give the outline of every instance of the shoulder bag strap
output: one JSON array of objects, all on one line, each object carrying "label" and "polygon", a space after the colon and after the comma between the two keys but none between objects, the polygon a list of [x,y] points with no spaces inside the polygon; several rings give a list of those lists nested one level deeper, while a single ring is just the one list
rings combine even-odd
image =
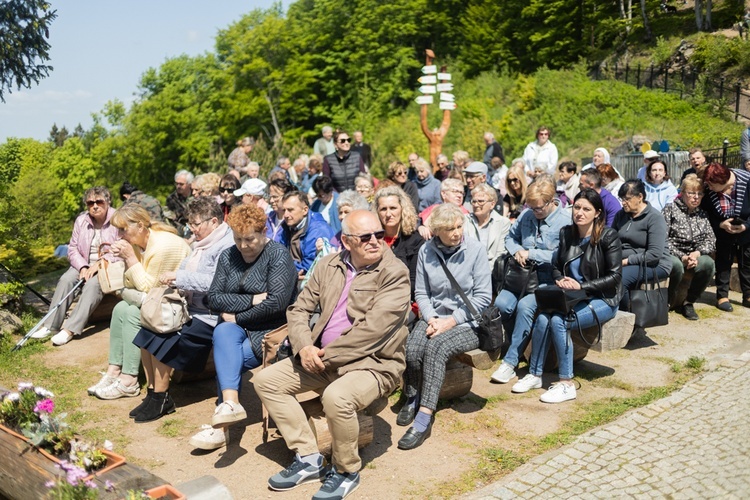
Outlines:
[{"label": "shoulder bag strap", "polygon": [[482,319],[479,313],[469,300],[468,298],[456,281],[454,277],[441,257],[438,255],[437,257],[444,271],[450,282],[455,291],[460,295],[463,301],[468,308],[475,321],[479,322]]}]

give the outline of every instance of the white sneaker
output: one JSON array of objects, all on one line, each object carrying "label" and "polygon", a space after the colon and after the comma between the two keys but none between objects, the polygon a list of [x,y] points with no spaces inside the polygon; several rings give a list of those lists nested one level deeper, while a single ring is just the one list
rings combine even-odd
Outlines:
[{"label": "white sneaker", "polygon": [[30,338],[37,339],[45,339],[50,336],[54,334],[54,331],[50,329],[47,327],[43,326],[33,333]]},{"label": "white sneaker", "polygon": [[542,378],[531,374],[527,374],[526,376],[514,384],[511,389],[512,393],[525,393],[532,389],[538,389],[542,388]]},{"label": "white sneaker", "polygon": [[227,426],[233,423],[247,418],[246,412],[240,404],[229,401],[224,401],[216,408],[212,420],[212,428],[219,428]]},{"label": "white sneaker", "polygon": [[571,400],[576,399],[576,389],[574,385],[560,382],[551,385],[549,389],[540,396],[540,401],[547,403],[559,403]]},{"label": "white sneaker", "polygon": [[513,366],[503,361],[500,366],[491,376],[491,380],[495,382],[503,384],[507,383],[516,376],[516,374]]},{"label": "white sneaker", "polygon": [[229,433],[228,426],[223,429],[214,429],[211,425],[201,425],[201,431],[196,434],[190,439],[189,444],[195,448],[205,450],[213,450],[218,449],[227,445],[229,441]]},{"label": "white sneaker", "polygon": [[69,342],[73,338],[74,334],[64,329],[62,329],[56,334],[51,338],[51,343],[56,346],[61,346]]},{"label": "white sneaker", "polygon": [[95,385],[91,386],[87,389],[87,393],[93,397],[98,389],[102,389],[116,382],[117,378],[110,376],[106,373],[102,373],[102,377]]},{"label": "white sneaker", "polygon": [[116,379],[115,382],[105,387],[97,389],[94,394],[98,399],[109,400],[118,399],[124,397],[136,397],[140,395],[140,387],[137,381],[130,386],[125,386],[120,379]]}]

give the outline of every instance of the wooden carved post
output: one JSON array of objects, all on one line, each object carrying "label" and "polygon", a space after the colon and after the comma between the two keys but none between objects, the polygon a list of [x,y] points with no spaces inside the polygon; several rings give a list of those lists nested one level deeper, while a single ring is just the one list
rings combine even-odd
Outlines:
[{"label": "wooden carved post", "polygon": [[[437,165],[436,158],[442,151],[443,141],[450,127],[451,119],[450,110],[446,109],[443,112],[443,118],[440,127],[436,129],[430,130],[427,120],[428,111],[427,104],[421,104],[420,119],[421,128],[429,143],[430,161],[435,174],[439,169]],[[426,66],[432,65],[435,55],[431,49],[426,49]],[[444,65],[440,71],[444,73],[448,69]]]}]

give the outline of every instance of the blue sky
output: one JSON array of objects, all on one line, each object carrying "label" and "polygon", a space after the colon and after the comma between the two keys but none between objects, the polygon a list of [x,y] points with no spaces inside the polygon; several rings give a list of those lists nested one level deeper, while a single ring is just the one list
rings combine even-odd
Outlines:
[{"label": "blue sky", "polygon": [[49,64],[55,68],[48,77],[30,89],[12,90],[12,94],[6,94],[6,103],[0,102],[0,143],[4,143],[8,137],[28,137],[46,141],[53,123],[72,131],[79,122],[86,130],[92,124],[91,114],[100,111],[106,102],[116,98],[130,105],[141,74],[150,67],[157,67],[168,58],[182,54],[195,55],[213,50],[216,33],[255,8],[269,8],[273,0],[220,0],[210,1],[184,0],[130,0],[117,2],[109,0],[50,0],[58,16],[51,25],[49,41],[51,45]]}]

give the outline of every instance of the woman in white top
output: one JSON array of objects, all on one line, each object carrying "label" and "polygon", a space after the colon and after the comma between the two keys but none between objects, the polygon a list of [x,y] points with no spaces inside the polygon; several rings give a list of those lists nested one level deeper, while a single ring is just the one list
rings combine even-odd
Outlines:
[{"label": "woman in white top", "polygon": [[558,152],[556,147],[550,140],[550,129],[542,125],[536,132],[536,140],[528,144],[525,149],[523,157],[527,175],[531,177],[536,177],[537,173],[543,172],[554,176],[558,161]]}]

